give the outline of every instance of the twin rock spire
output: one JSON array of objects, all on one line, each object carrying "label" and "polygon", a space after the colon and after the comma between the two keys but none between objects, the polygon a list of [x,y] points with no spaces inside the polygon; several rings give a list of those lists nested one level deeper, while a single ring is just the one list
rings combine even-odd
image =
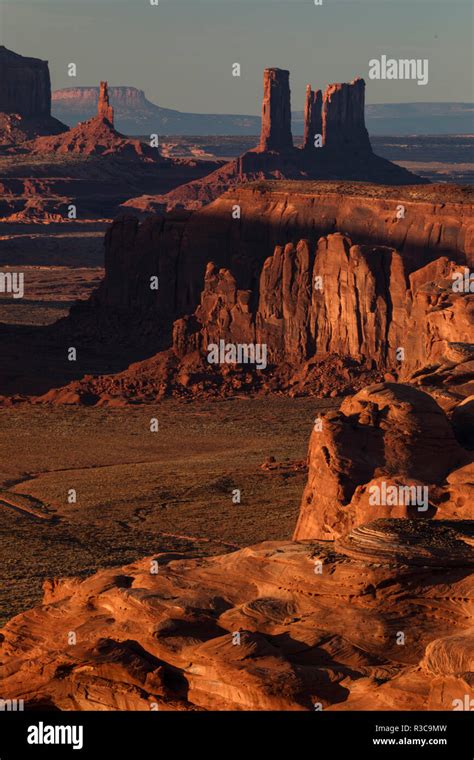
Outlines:
[{"label": "twin rock spire", "polygon": [[[309,84],[306,89],[306,99],[304,113],[304,136],[303,149],[310,151],[315,149],[315,135],[321,135],[322,146],[339,150],[352,149],[372,151],[365,123],[364,111],[365,105],[365,83],[363,79],[357,78],[350,83],[336,84],[329,85],[324,94],[319,90],[313,91]],[[264,72],[264,91],[262,111],[262,124],[259,148],[261,152],[267,151],[288,152],[293,148],[293,140],[291,130],[291,116],[289,72],[278,68],[267,68]]]}]

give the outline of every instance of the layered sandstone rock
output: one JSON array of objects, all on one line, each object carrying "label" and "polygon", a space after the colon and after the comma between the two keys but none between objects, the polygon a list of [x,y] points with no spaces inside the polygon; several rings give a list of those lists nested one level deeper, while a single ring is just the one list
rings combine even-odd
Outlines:
[{"label": "layered sandstone rock", "polygon": [[[380,517],[441,518],[467,519],[472,516],[472,502],[474,495],[472,468],[467,466],[471,458],[459,444],[444,412],[429,395],[407,385],[385,383],[368,387],[343,401],[339,411],[326,414],[315,427],[311,437],[309,449],[309,475],[294,536],[296,540],[311,538],[332,539],[348,534],[352,528]],[[408,492],[406,488],[417,488],[422,490]],[[395,486],[397,493],[386,490]]]},{"label": "layered sandstone rock", "polygon": [[266,68],[264,72],[264,89],[262,109],[262,123],[259,150],[264,151],[279,151],[283,152],[291,150],[293,146],[291,130],[291,112],[289,78],[289,71],[276,68]]},{"label": "layered sandstone rock", "polygon": [[159,259],[169,272],[175,267],[174,262],[181,261],[180,272],[175,269],[167,288],[159,297],[168,297],[169,290],[176,293],[174,317],[193,312],[199,301],[205,269],[209,261],[214,261],[217,266],[231,269],[237,277],[239,288],[256,290],[261,269],[266,259],[274,253],[275,246],[307,237],[314,245],[321,236],[340,231],[347,234],[354,244],[395,248],[402,256],[407,274],[442,255],[460,263],[474,262],[474,218],[471,194],[442,187],[401,189],[333,182],[322,183],[304,182],[270,182],[229,191],[208,206],[191,214],[174,215],[168,218],[156,218],[141,225],[134,225],[134,243],[124,252],[121,247],[122,229],[130,224],[119,219],[113,226],[114,233],[107,237],[106,280],[114,278],[114,263],[131,267],[141,245],[145,256]]},{"label": "layered sandstone rock", "polygon": [[[150,340],[153,331],[156,349],[169,347],[173,321],[193,315],[200,300],[205,272],[209,262],[232,273],[238,291],[252,291],[247,305],[260,342],[267,343],[271,362],[300,364],[322,354],[334,353],[371,362],[376,368],[394,371],[405,380],[434,362],[443,367],[457,349],[455,344],[468,343],[472,320],[472,294],[452,291],[452,274],[472,259],[474,232],[472,206],[461,194],[437,203],[438,190],[383,191],[367,185],[356,189],[336,183],[271,183],[262,190],[257,186],[228,193],[197,213],[148,218],[142,225],[130,216],[115,221],[106,237],[105,279],[91,301],[72,311],[71,325],[89,315],[95,324],[106,326],[116,318],[124,332],[133,331],[133,341]],[[189,322],[198,332],[209,320],[197,318]],[[150,276],[159,276],[159,291],[150,291]],[[405,214],[399,219],[396,212],[402,205]]]},{"label": "layered sandstone rock", "polygon": [[214,263],[208,264],[200,304],[191,321],[186,322],[189,337],[187,343],[183,332],[175,349],[179,356],[221,339],[235,343],[256,341],[267,346],[269,362],[274,366],[287,362],[296,366],[317,355],[337,354],[359,359],[368,358],[380,368],[392,365],[404,331],[406,315],[404,309],[406,281],[402,257],[391,249],[352,245],[348,237],[336,233],[320,239],[316,249],[305,239],[296,245],[276,246],[274,254],[263,265],[257,292],[238,289],[235,276],[227,269],[218,270]]},{"label": "layered sandstone rock", "polygon": [[374,710],[452,710],[456,699],[473,696],[469,637],[472,626],[472,551],[472,528],[466,523],[377,520],[338,542],[267,542],[226,555],[203,559],[164,553],[145,558],[122,568],[104,570],[85,580],[68,579],[46,583],[43,604],[12,619],[1,631],[0,672],[3,698],[24,698],[26,709],[97,710]]},{"label": "layered sandstone rock", "polygon": [[212,261],[207,267],[204,282],[204,289],[201,295],[201,302],[192,318],[179,320],[174,324],[173,335],[173,347],[176,355],[182,357],[195,350],[205,353],[209,344],[218,344],[221,339],[227,342],[250,343],[255,340],[254,316],[250,308],[251,291],[238,290],[235,278],[229,270],[225,269],[218,270]]},{"label": "layered sandstone rock", "polygon": [[81,124],[65,133],[55,136],[39,137],[28,146],[32,154],[43,155],[53,154],[58,155],[68,155],[72,154],[87,156],[120,156],[125,158],[152,161],[160,160],[157,151],[141,141],[123,137],[112,128],[107,121],[100,119],[92,119],[91,121]]},{"label": "layered sandstone rock", "polygon": [[445,257],[441,257],[425,267],[412,273],[406,301],[406,323],[409,328],[416,325],[418,329],[408,329],[401,343],[405,346],[403,360],[400,364],[399,377],[429,392],[452,419],[458,439],[472,446],[473,428],[469,410],[468,400],[474,393],[474,295],[467,287],[460,291],[455,288],[456,279],[469,270],[456,264]]},{"label": "layered sandstone rock", "polygon": [[363,79],[357,78],[350,83],[336,84],[329,85],[324,93],[322,105],[322,128],[323,144],[328,150],[349,155],[360,153],[371,153],[371,147],[369,137],[365,125],[365,83]]},{"label": "layered sandstone rock", "polygon": [[[292,147],[289,71],[271,68],[264,71],[264,89],[260,143],[256,148],[229,162],[201,180],[184,185],[163,196],[156,196],[148,201],[151,207],[159,205],[171,210],[179,206],[193,210],[209,203],[227,190],[238,185],[265,179],[342,179],[402,185],[411,184],[424,184],[425,180],[390,162],[375,155],[372,151],[365,123],[364,109],[365,97],[365,82],[359,78],[350,83],[330,85],[322,98],[320,90],[313,92],[309,84],[306,91],[305,114],[305,135],[302,149]],[[128,205],[134,207],[143,207],[142,199],[130,199]],[[315,142],[315,135],[321,135],[321,142]]]},{"label": "layered sandstone rock", "polygon": [[350,356],[357,359],[369,356],[379,367],[393,365],[404,325],[404,303],[406,283],[403,259],[395,250],[379,247],[353,246],[347,236],[337,233],[320,239],[316,250],[305,241],[277,248],[273,256],[264,263],[260,283],[260,301],[257,315],[258,341],[268,344],[272,363],[284,361],[301,362],[315,355],[330,353]]},{"label": "layered sandstone rock", "polygon": [[[189,555],[157,554],[120,568],[104,570],[87,579],[54,579],[45,583],[43,604],[12,619],[0,632],[0,676],[3,698],[25,700],[27,709],[98,710],[450,710],[474,696],[472,673],[472,573],[474,569],[472,511],[474,488],[474,460],[458,443],[446,415],[430,396],[410,386],[388,383],[368,387],[342,403],[341,410],[328,412],[316,420],[310,443],[308,479],[294,541],[267,542],[222,556],[196,559]],[[175,324],[185,361],[191,337],[198,355],[201,340],[214,340],[216,335],[251,337],[247,297],[229,271],[208,265],[200,305],[192,319],[203,326]],[[416,504],[375,504],[368,499],[371,487],[429,488],[425,509],[420,512]],[[154,358],[171,374],[178,358],[162,354]],[[299,246],[299,271],[307,271],[308,250]]]},{"label": "layered sandstone rock", "polygon": [[[371,186],[354,187],[338,184],[280,183],[232,192],[198,212],[151,217],[140,225],[135,217],[122,217],[112,225],[106,236],[105,279],[90,301],[73,308],[63,328],[80,336],[86,332],[108,340],[130,341],[150,353],[164,351],[114,377],[89,378],[69,389],[50,392],[45,400],[95,398],[97,403],[170,395],[224,395],[238,391],[326,395],[348,394],[384,378],[384,373],[420,386],[434,397],[454,420],[456,407],[474,393],[472,333],[473,294],[453,290],[453,277],[472,260],[474,227],[469,196],[444,189],[445,203],[435,201],[441,191],[435,188],[381,191]],[[254,367],[210,367],[206,358],[207,343],[222,341],[265,344],[269,369],[257,372]],[[350,230],[350,236],[338,233],[319,235],[335,229]],[[459,435],[470,440],[470,432],[459,427]],[[158,290],[149,287],[153,277],[159,282]],[[403,218],[396,214],[403,207]]]},{"label": "layered sandstone rock", "polygon": [[287,361],[300,361],[314,352],[314,337],[310,331],[311,313],[311,305],[313,289],[314,249],[303,239],[295,247],[291,242],[285,246],[277,246],[273,255],[265,261],[260,277],[259,301],[256,319],[258,341],[267,345],[270,350],[269,358],[272,363]]},{"label": "layered sandstone rock", "polygon": [[[456,271],[456,265],[443,258],[416,271],[409,281],[403,256],[393,249],[381,246],[353,245],[348,237],[337,233],[321,238],[316,246],[306,240],[275,247],[274,254],[264,262],[256,289],[239,287],[238,282],[249,276],[240,257],[233,257],[233,270],[208,262],[198,308],[175,321],[172,330],[167,316],[174,311],[174,296],[184,287],[172,260],[150,255],[155,227],[153,219],[139,228],[135,219],[129,219],[113,226],[108,233],[109,243],[114,237],[118,256],[111,262],[106,252],[106,267],[115,274],[107,276],[90,303],[73,310],[72,326],[95,311],[103,326],[116,315],[116,329],[137,331],[146,345],[172,344],[171,348],[113,377],[88,378],[68,388],[48,393],[42,400],[68,402],[71,393],[96,399],[97,404],[109,398],[136,400],[163,396],[224,395],[245,389],[251,393],[282,391],[292,394],[345,395],[385,376],[404,378],[428,391],[454,419],[457,407],[474,392],[474,348],[468,342],[473,325],[472,294],[455,294],[456,313],[463,318],[452,319],[452,299],[442,297],[445,281],[436,277]],[[211,367],[208,362],[208,346],[221,344],[261,346],[265,353],[264,366],[252,358],[243,363],[230,360]],[[460,414],[457,425],[460,437],[470,438],[465,415]],[[170,283],[164,294],[149,287],[153,278]],[[432,323],[444,326],[443,341],[433,341]]]},{"label": "layered sandstone rock", "polygon": [[[151,356],[114,376],[90,377],[49,393],[40,400],[60,402],[85,399],[99,403],[124,403],[169,395],[192,397],[198,395],[224,396],[234,392],[345,395],[384,378],[405,380],[428,391],[454,420],[457,406],[474,393],[474,350],[472,346],[473,293],[453,291],[453,278],[472,259],[473,221],[469,193],[443,188],[445,202],[439,202],[439,188],[405,190],[347,186],[340,184],[279,183],[231,192],[199,212],[151,217],[141,224],[133,216],[116,220],[106,235],[104,280],[88,302],[80,303],[56,328],[59,339],[82,341],[84,335],[132,347],[136,356]],[[267,368],[257,371],[254,366],[208,365],[207,344],[220,342],[266,345]],[[457,426],[459,438],[470,440],[466,414],[460,414]],[[350,230],[350,234],[321,234],[335,229]],[[401,219],[396,214],[401,205],[405,211]]]},{"label": "layered sandstone rock", "polygon": [[[450,359],[461,361],[471,358],[469,346],[473,338],[474,308],[474,294],[468,290],[456,291],[453,287],[456,275],[463,274],[465,268],[443,256],[410,275],[410,294],[407,304],[408,320],[414,324],[419,325],[419,329],[411,332],[406,336],[407,354],[404,375],[415,369],[414,365],[431,364],[432,370]],[[466,345],[464,353],[462,347]]]}]

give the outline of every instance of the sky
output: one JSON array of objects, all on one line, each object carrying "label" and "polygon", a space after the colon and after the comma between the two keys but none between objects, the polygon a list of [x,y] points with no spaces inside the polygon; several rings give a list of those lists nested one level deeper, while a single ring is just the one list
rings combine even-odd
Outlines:
[{"label": "sky", "polygon": [[[160,106],[191,112],[260,114],[263,69],[272,65],[290,70],[293,110],[302,110],[306,83],[322,89],[329,83],[349,80],[362,75],[367,82],[366,103],[473,101],[473,4],[468,0],[323,0],[322,6],[315,6],[314,0],[159,0],[158,7],[145,0],[0,0],[0,43],[20,54],[49,60],[53,88],[97,85],[100,80],[108,80],[109,85],[132,85],[144,90],[148,98]],[[368,78],[369,60],[382,57],[429,59],[429,82],[424,86],[410,80],[375,81]],[[77,65],[77,77],[68,77],[68,63]],[[232,64],[240,63],[241,77],[232,77]]]}]

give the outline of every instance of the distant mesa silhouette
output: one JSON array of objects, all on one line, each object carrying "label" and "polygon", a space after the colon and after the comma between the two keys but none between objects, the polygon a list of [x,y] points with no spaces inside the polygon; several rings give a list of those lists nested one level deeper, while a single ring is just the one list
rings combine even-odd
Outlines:
[{"label": "distant mesa silhouette", "polygon": [[114,110],[109,101],[108,85],[107,81],[100,81],[99,97],[96,116],[59,135],[37,138],[29,147],[33,154],[70,154],[116,156],[146,161],[161,162],[167,161],[159,155],[158,149],[137,139],[125,137],[114,128]]},{"label": "distant mesa silhouette", "polygon": [[[109,87],[110,101],[115,111],[115,127],[126,135],[145,135],[155,132],[165,135],[181,136],[254,136],[260,134],[261,116],[245,114],[192,113],[164,107],[150,100],[142,89],[132,86],[117,85]],[[455,102],[423,102],[419,103],[379,103],[366,105],[366,118],[368,131],[372,135],[401,135],[470,134],[472,130],[472,104]],[[99,86],[76,86],[54,90],[52,94],[52,112],[59,119],[70,126],[90,118],[96,111],[99,94]],[[292,136],[302,136],[304,131],[304,110],[294,101],[292,113]]]}]

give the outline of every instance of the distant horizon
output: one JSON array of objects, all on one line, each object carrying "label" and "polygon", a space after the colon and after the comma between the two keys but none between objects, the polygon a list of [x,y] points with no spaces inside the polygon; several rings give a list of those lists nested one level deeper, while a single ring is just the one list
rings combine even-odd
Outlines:
[{"label": "distant horizon", "polygon": [[[423,101],[419,100],[413,101],[404,100],[391,102],[385,102],[371,103],[366,100],[365,106],[381,106],[414,105],[459,105],[474,106],[474,100],[468,101],[456,100],[452,101],[434,100]],[[114,84],[107,80],[100,81],[107,81],[109,89],[116,88],[126,88],[139,90],[144,93],[146,99],[154,104],[167,109],[180,111],[184,108],[177,108],[159,104],[154,102],[149,96],[144,88],[137,85],[127,84]],[[229,115],[260,117],[261,112],[251,113],[232,112],[208,111],[193,111],[193,113],[200,113],[204,114]],[[66,90],[77,89],[95,89],[99,90],[99,83],[97,84],[71,85],[63,87],[52,89],[52,94]],[[298,109],[292,108],[292,113],[303,111],[303,109]]]},{"label": "distant horizon", "polygon": [[[155,8],[143,0],[0,0],[0,43],[22,55],[49,61],[53,91],[74,87],[92,87],[101,80],[140,83],[131,85],[144,91],[149,100],[170,109],[201,113],[257,115],[261,104],[263,68],[276,64],[290,71],[294,110],[303,109],[306,83],[323,90],[331,82],[348,82],[358,75],[367,81],[367,106],[406,103],[474,103],[472,34],[473,18],[471,3],[466,0],[400,0],[396,3],[385,0],[325,0],[319,8],[310,0],[162,0]],[[401,60],[429,60],[429,79],[425,85],[409,78],[369,79],[370,60],[385,56]],[[68,77],[68,64],[77,64],[77,77]],[[231,69],[236,62],[242,67],[240,77],[234,76]]]},{"label": "distant horizon", "polygon": [[[115,109],[117,127],[124,133],[139,136],[158,129],[162,134],[191,135],[258,135],[261,127],[261,111],[224,113],[217,110],[195,111],[184,103],[172,108],[162,101],[152,99],[145,89],[135,85],[108,83],[112,104]],[[452,101],[404,101],[395,103],[365,103],[365,116],[367,128],[370,135],[474,135],[474,102]],[[99,92],[99,84],[75,85],[54,90],[52,97],[52,111],[54,116],[70,126],[89,118],[94,114]],[[303,134],[304,103],[292,91],[292,130],[295,138]]]}]

